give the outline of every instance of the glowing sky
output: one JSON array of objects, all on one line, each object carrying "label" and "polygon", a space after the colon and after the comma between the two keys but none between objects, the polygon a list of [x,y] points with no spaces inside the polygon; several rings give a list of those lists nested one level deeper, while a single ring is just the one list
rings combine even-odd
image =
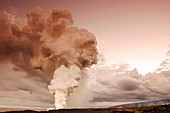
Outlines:
[{"label": "glowing sky", "polygon": [[5,10],[11,12],[16,11],[16,14],[21,17],[25,17],[26,12],[31,9],[38,6],[46,9],[63,8],[69,10],[72,14],[75,21],[75,25],[84,28],[88,29],[90,32],[94,33],[98,41],[98,48],[100,53],[104,55],[107,64],[112,64],[118,62],[127,62],[133,65],[131,67],[137,67],[139,72],[143,74],[154,70],[160,63],[163,59],[170,43],[170,0],[83,0],[49,0],[51,1],[43,0],[1,0],[0,6],[0,10]]}]

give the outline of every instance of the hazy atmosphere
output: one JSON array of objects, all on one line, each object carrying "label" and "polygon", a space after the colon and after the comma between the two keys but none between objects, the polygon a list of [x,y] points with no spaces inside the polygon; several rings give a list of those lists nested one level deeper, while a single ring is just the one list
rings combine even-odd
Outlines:
[{"label": "hazy atmosphere", "polygon": [[1,0],[0,7],[0,85],[0,108],[5,107],[18,107],[16,106],[31,108],[37,107],[42,108],[49,108],[86,107],[109,107],[109,106],[127,103],[148,101],[170,99],[170,45],[170,0],[48,0]]}]

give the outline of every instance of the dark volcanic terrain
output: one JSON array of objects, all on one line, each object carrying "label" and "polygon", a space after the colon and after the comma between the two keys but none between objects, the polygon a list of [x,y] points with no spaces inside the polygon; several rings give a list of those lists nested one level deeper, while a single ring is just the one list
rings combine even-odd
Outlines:
[{"label": "dark volcanic terrain", "polygon": [[43,111],[34,111],[30,110],[18,111],[9,111],[4,113],[170,113],[170,104],[167,105],[163,105],[149,106],[144,106],[128,107],[112,108],[100,108],[84,109],[61,109],[57,110]]}]

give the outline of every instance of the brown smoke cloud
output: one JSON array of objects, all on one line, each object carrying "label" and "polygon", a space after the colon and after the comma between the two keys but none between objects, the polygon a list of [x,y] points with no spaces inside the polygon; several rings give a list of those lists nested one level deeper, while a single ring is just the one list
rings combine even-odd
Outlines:
[{"label": "brown smoke cloud", "polygon": [[71,13],[63,9],[45,10],[38,7],[33,9],[27,13],[26,23],[20,21],[20,24],[18,24],[18,20],[13,16],[5,12],[0,12],[0,60],[12,59],[17,53],[23,54],[29,62],[34,68],[38,68],[51,75],[52,75],[55,69],[62,65],[68,67],[73,64],[76,65],[82,69],[96,63],[97,59],[97,53],[95,36],[84,29],[80,29],[77,27],[72,27],[73,23],[72,17]]},{"label": "brown smoke cloud", "polygon": [[[1,91],[5,90],[6,92],[1,94],[2,97],[8,93],[8,89],[15,89],[19,91],[22,89],[22,91],[28,91],[29,96],[34,94],[35,98],[40,97],[41,91],[34,90],[30,92],[30,87],[38,89],[42,89],[46,96],[47,94],[48,86],[55,70],[59,68],[62,64],[63,66],[69,69],[72,65],[76,66],[81,70],[92,65],[97,63],[97,55],[98,53],[96,47],[97,43],[94,35],[85,29],[81,29],[77,27],[73,26],[73,21],[71,13],[69,11],[62,9],[45,10],[38,7],[31,10],[26,14],[27,18],[23,19],[16,18],[15,15],[10,14],[4,11],[0,11],[0,59],[1,63],[0,68],[1,71],[10,65],[11,66],[10,71],[6,70],[5,73],[1,73],[0,77],[5,78],[0,81],[1,86],[0,87]],[[27,85],[23,85],[23,84],[27,82],[22,82],[23,86],[21,89],[15,78],[18,80],[20,79],[26,81],[29,77],[29,81],[35,84],[31,86]],[[10,83],[9,81],[14,81],[12,82],[14,85],[10,88],[6,88]],[[41,85],[39,86],[35,86],[36,82]],[[22,73],[15,75],[19,72],[24,72],[24,74]],[[5,75],[11,75],[6,77],[9,79],[6,79]],[[14,98],[15,93],[11,93]],[[12,77],[14,79],[10,80],[11,76]],[[44,102],[43,97],[37,101],[42,99]],[[14,73],[14,78],[13,76],[12,72]]]}]

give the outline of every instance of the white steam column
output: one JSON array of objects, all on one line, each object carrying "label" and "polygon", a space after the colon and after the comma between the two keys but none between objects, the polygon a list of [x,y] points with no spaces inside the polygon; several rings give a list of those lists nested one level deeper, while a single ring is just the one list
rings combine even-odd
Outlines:
[{"label": "white steam column", "polygon": [[78,80],[80,80],[81,76],[81,72],[80,68],[75,65],[74,65],[69,68],[66,68],[63,64],[61,67],[55,70],[53,77],[53,79],[52,79],[50,84],[49,87],[48,87],[51,94],[54,94],[55,99],[55,103],[56,109],[64,108],[66,105],[66,100],[69,95],[73,92],[74,88],[78,86],[79,84]]}]

